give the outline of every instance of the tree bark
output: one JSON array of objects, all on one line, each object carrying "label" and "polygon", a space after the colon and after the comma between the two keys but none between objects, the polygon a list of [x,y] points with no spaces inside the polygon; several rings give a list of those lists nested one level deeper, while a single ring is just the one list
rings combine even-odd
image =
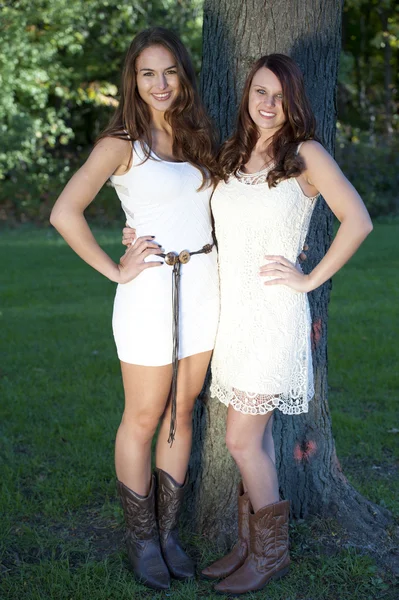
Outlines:
[{"label": "tree bark", "polygon": [[[238,100],[243,83],[251,65],[262,55],[275,52],[288,54],[298,63],[304,73],[307,89],[318,123],[318,135],[328,150],[333,153],[334,145],[336,114],[335,95],[340,48],[342,1],[337,0],[204,0],[202,94],[209,111],[224,138],[231,132],[234,125]],[[388,524],[387,512],[365,500],[350,486],[342,472],[336,455],[327,396],[327,312],[331,285],[329,281],[310,295],[313,326],[313,354],[316,394],[308,413],[300,416],[285,416],[277,411],[274,430],[281,495],[291,501],[291,514],[295,518],[317,515],[337,518],[349,528],[367,528],[368,534],[379,532]],[[226,408],[217,400],[209,398],[206,385],[202,401],[198,402],[194,418],[194,448],[191,464],[191,493],[188,504],[189,527],[217,542],[232,543],[236,533],[236,485],[240,476],[225,447],[225,430]],[[310,249],[305,268],[311,270],[328,249],[332,236],[332,215],[324,201],[320,199],[314,213],[308,238]]]}]

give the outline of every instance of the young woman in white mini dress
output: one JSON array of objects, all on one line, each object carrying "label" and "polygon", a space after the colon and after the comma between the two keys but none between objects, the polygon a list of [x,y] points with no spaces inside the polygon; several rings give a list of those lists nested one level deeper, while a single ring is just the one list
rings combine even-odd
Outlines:
[{"label": "young woman in white mini dress", "polygon": [[[290,561],[288,547],[289,501],[280,501],[272,431],[272,415],[276,408],[289,416],[306,412],[314,393],[310,339],[311,325],[307,294],[332,277],[349,259],[372,229],[370,218],[361,199],[332,158],[315,139],[315,122],[305,91],[302,75],[296,64],[287,56],[275,54],[261,58],[254,66],[245,83],[236,133],[222,147],[219,158],[224,180],[218,184],[211,201],[218,247],[221,303],[220,320],[211,367],[212,373],[211,394],[228,406],[226,443],[243,477],[239,490],[239,540],[232,552],[203,571],[203,575],[210,579],[224,579],[214,587],[220,593],[236,595],[263,588],[271,578],[279,578],[287,572]],[[305,275],[294,265],[305,239],[313,209],[320,193],[341,223],[330,249],[310,274]]]},{"label": "young woman in white mini dress", "polygon": [[[198,96],[194,69],[186,49],[174,34],[162,28],[153,28],[136,35],[126,56],[119,107],[87,161],[72,178],[56,202],[51,215],[51,222],[80,257],[110,280],[118,283],[113,314],[113,330],[121,365],[125,395],[125,411],[116,437],[115,458],[118,487],[126,520],[128,557],[135,573],[143,583],[157,589],[168,589],[171,577],[182,579],[194,577],[194,565],[179,543],[177,529],[192,441],[192,414],[195,400],[201,391],[214,345],[219,313],[219,291],[216,250],[213,246],[210,206],[216,164],[212,129]],[[109,177],[117,191],[128,224],[136,229],[137,238],[117,265],[97,244],[84,217],[84,211]],[[155,462],[157,478],[151,475],[151,444],[159,423]]]}]

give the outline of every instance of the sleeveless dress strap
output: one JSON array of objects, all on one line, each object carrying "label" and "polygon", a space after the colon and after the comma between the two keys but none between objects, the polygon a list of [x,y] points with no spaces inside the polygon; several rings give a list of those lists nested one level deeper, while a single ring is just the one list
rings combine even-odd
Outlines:
[{"label": "sleeveless dress strap", "polygon": [[131,142],[132,147],[134,150],[134,142],[131,137],[128,131],[124,127],[123,131],[126,135],[127,139]]},{"label": "sleeveless dress strap", "polygon": [[302,148],[302,146],[304,142],[305,141],[303,141],[299,143],[297,148],[296,153],[298,156],[301,146]]},{"label": "sleeveless dress strap", "polygon": [[144,160],[144,156],[142,152],[141,151],[141,147],[139,143],[140,150],[139,152],[136,143],[137,142],[133,140],[128,131],[124,127],[123,131],[126,135],[127,139],[131,142],[132,150],[132,166],[135,165],[135,155],[139,161],[143,161]]},{"label": "sleeveless dress strap", "polygon": [[130,142],[131,140],[132,142],[130,134],[128,133],[127,129],[124,128],[123,131],[126,135]]}]

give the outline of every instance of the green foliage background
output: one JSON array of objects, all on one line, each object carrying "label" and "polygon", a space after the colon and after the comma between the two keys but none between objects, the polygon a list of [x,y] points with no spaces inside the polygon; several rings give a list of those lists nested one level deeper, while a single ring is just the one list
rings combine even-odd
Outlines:
[{"label": "green foliage background", "polygon": [[42,220],[47,218],[49,206],[54,202],[57,193],[86,154],[117,102],[118,80],[124,55],[134,35],[143,28],[157,24],[175,29],[192,50],[198,69],[201,46],[201,2],[194,0],[84,0],[19,0],[0,4],[0,133],[2,142],[0,147],[1,219]]},{"label": "green foliage background", "polygon": [[[107,121],[117,101],[119,75],[125,52],[133,36],[143,28],[158,24],[174,29],[190,49],[199,72],[201,57],[202,0],[21,0],[0,2],[0,220],[11,222],[28,221],[47,222],[49,210],[61,188],[87,154],[94,140]],[[399,160],[394,138],[399,127],[397,81],[399,41],[399,8],[393,0],[346,0],[343,24],[343,47],[338,95],[340,118],[338,153],[340,163],[363,195],[373,215],[397,211]],[[112,190],[105,188],[89,211],[107,221],[115,219],[120,214]]]}]

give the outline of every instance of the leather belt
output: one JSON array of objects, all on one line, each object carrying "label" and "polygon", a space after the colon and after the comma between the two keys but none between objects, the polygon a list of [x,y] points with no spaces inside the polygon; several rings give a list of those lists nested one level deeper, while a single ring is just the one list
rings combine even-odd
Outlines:
[{"label": "leather belt", "polygon": [[168,442],[172,447],[177,427],[176,412],[177,376],[178,372],[179,350],[179,319],[180,297],[180,269],[182,264],[187,264],[190,260],[192,256],[199,254],[207,254],[211,252],[214,246],[214,243],[204,245],[202,249],[194,252],[189,252],[188,250],[184,250],[179,253],[173,252],[157,255],[164,258],[166,264],[173,267],[172,276],[172,299],[173,321],[172,325],[173,345],[172,361],[173,367],[171,394],[171,418]]}]

